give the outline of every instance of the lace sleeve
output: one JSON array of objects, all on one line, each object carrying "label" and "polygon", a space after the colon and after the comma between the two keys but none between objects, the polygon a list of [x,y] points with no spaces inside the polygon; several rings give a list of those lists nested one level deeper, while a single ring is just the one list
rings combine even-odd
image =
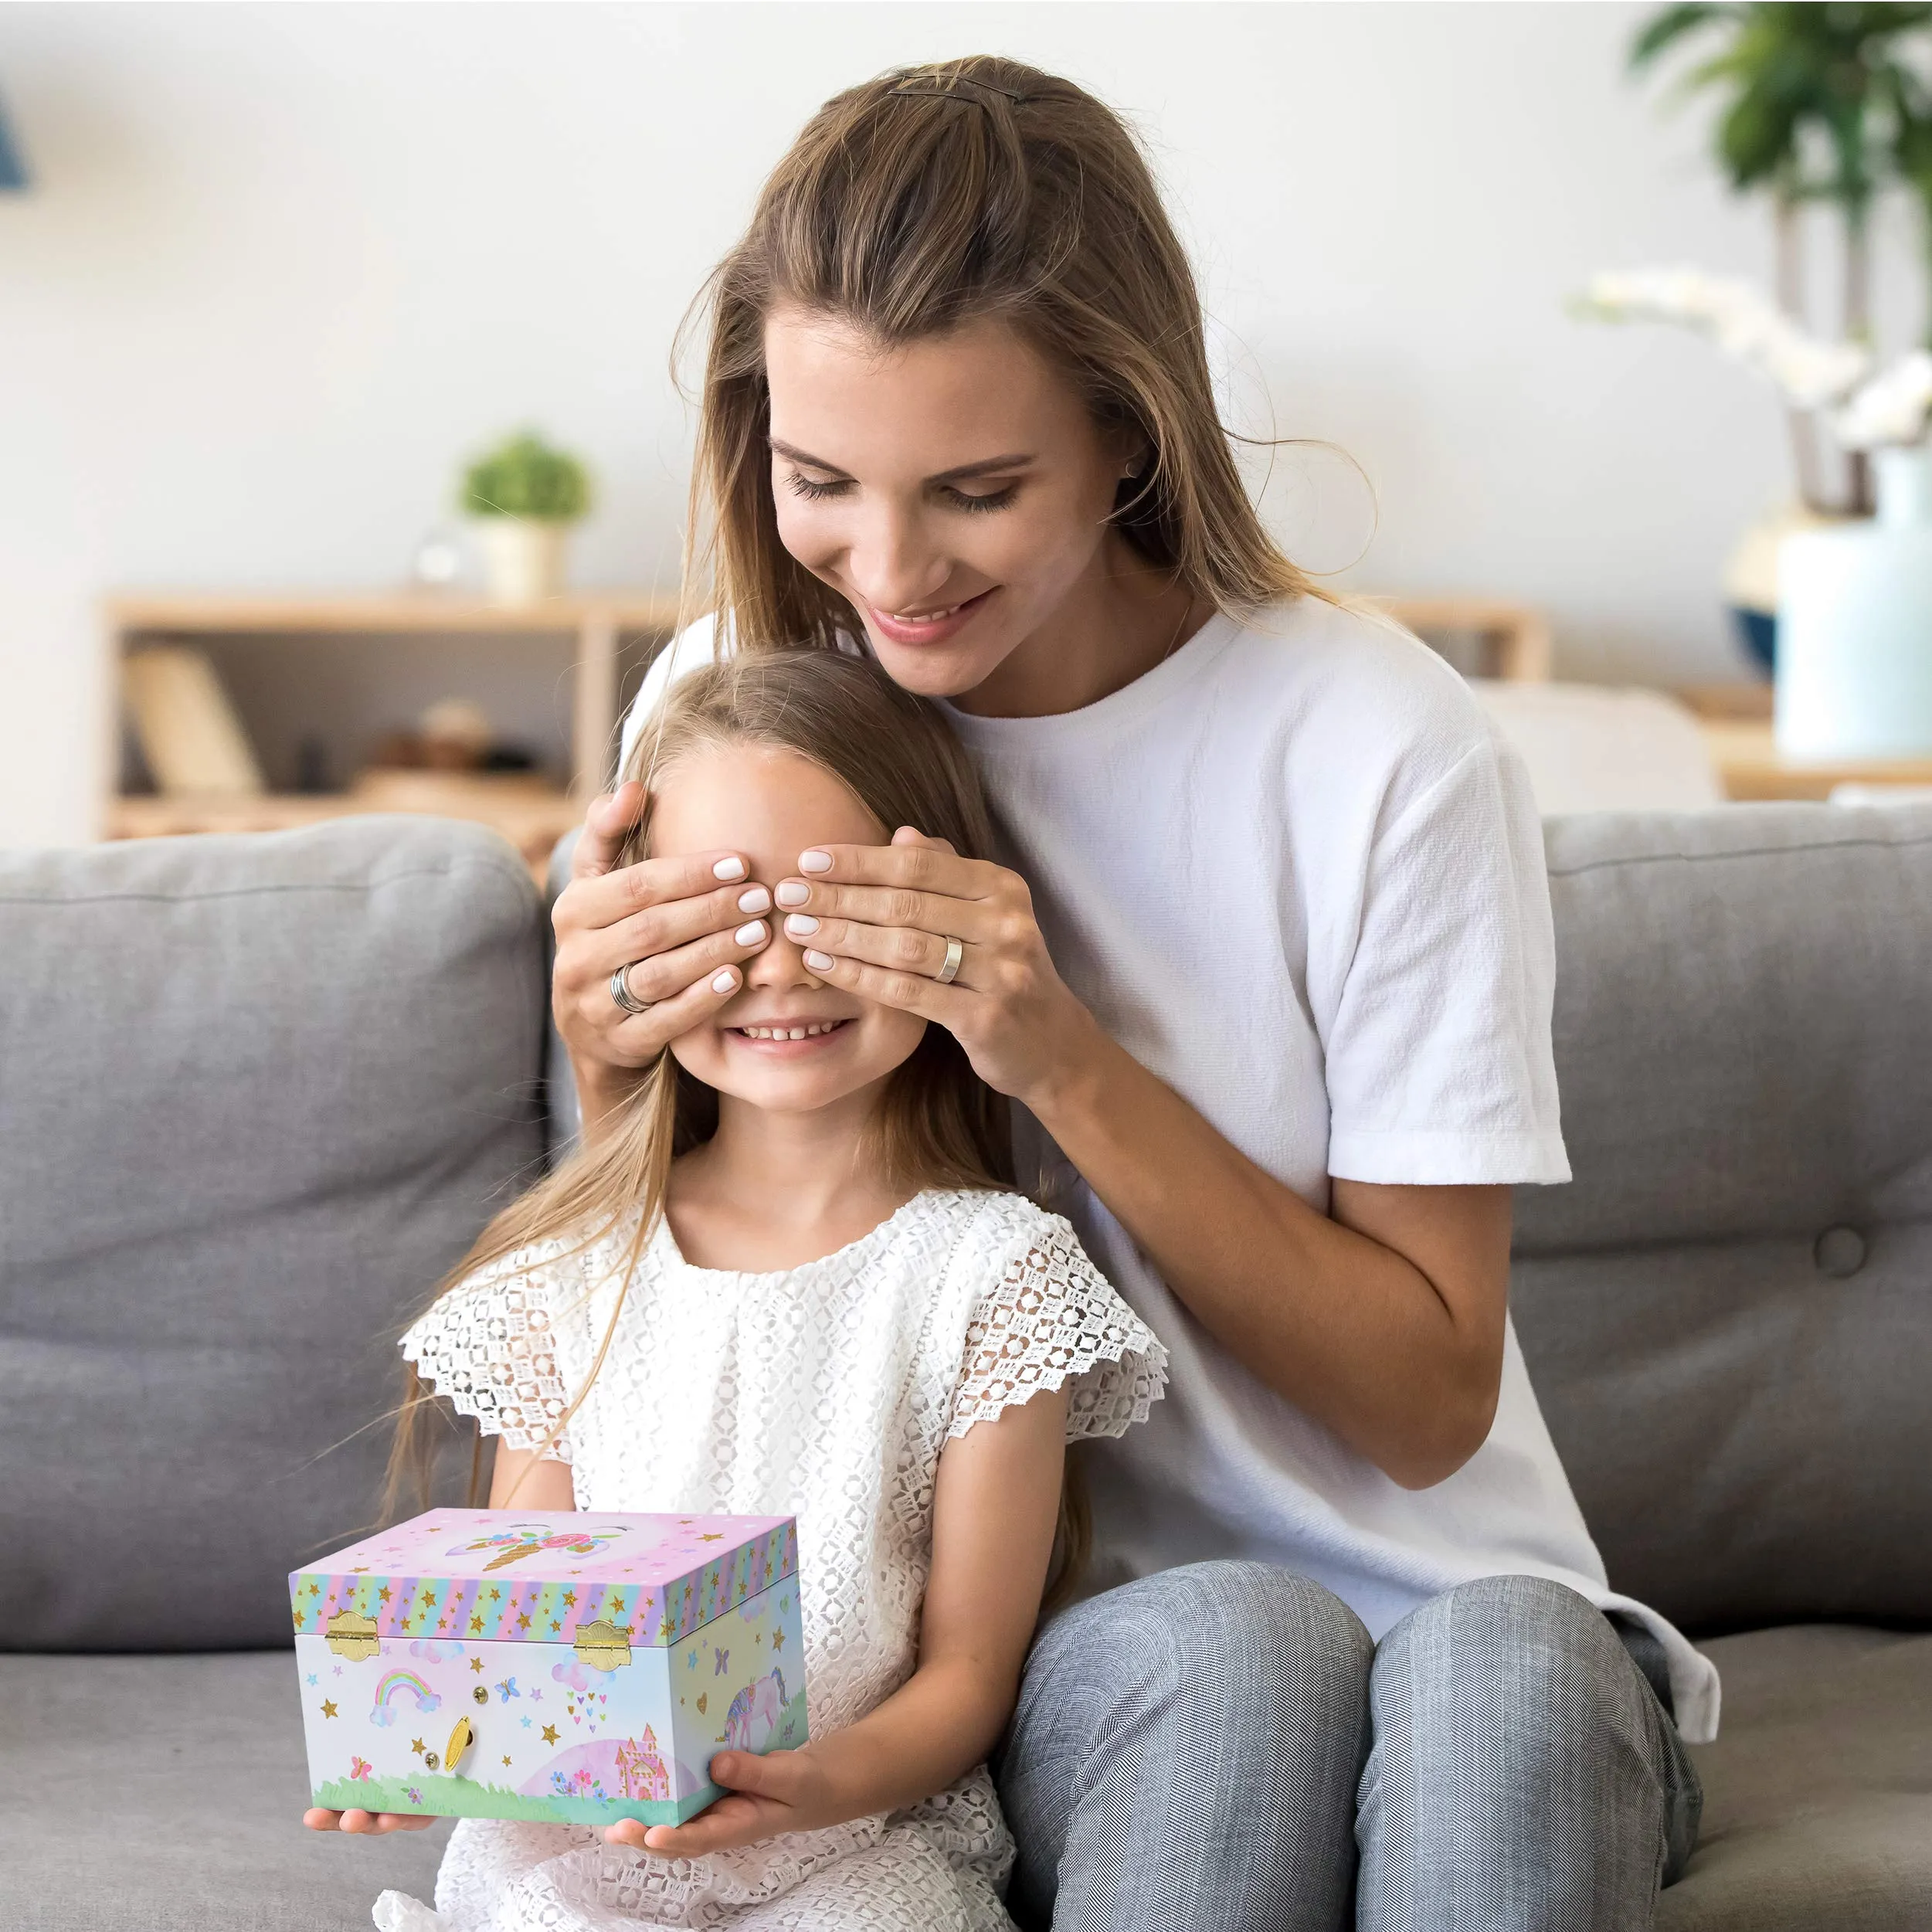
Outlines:
[{"label": "lace sleeve", "polygon": [[[526,1452],[541,1447],[568,1404],[569,1394],[557,1363],[552,1318],[568,1251],[560,1242],[506,1256],[463,1280],[440,1298],[402,1337],[401,1350],[421,1376],[460,1413],[475,1418],[484,1433],[497,1435],[509,1448]],[[547,1456],[566,1463],[572,1459],[567,1437],[560,1436],[545,1450]]]},{"label": "lace sleeve", "polygon": [[1032,1226],[997,1280],[982,1295],[970,1319],[949,1436],[962,1436],[976,1422],[995,1419],[1005,1408],[1071,1383],[1066,1439],[1120,1436],[1130,1424],[1144,1420],[1166,1383],[1166,1350],[1090,1261],[1065,1221],[1034,1210]]}]

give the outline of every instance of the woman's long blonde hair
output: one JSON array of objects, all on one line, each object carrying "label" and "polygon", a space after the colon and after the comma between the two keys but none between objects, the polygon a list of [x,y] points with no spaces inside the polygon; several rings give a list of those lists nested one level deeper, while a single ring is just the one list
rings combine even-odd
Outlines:
[{"label": "woman's long blonde hair", "polygon": [[1241,616],[1302,594],[1333,600],[1278,549],[1245,491],[1213,395],[1198,290],[1143,154],[1122,117],[1076,85],[1010,59],[977,56],[888,73],[834,97],[813,117],[765,185],[746,234],[716,268],[686,325],[710,314],[684,576],[685,618],[715,610],[737,639],[830,647],[857,623],[844,599],[789,555],[779,540],[770,475],[764,321],[779,304],[840,317],[888,348],[990,317],[1005,321],[1075,382],[1098,426],[1147,446],[1148,463],[1120,487],[1112,521],[1136,552],[1222,611]]},{"label": "woman's long blonde hair", "polygon": [[[679,679],[640,735],[633,763],[648,759],[655,786],[684,757],[707,748],[745,745],[785,749],[810,760],[846,785],[886,833],[907,823],[949,841],[963,857],[989,857],[993,838],[977,776],[936,708],[898,688],[871,661],[833,652],[744,652]],[[716,1095],[681,1068],[667,1047],[644,1075],[618,1119],[494,1218],[437,1291],[437,1297],[477,1271],[556,1238],[579,1250],[602,1239],[637,1211],[616,1302],[589,1371],[541,1446],[559,1439],[603,1366],[632,1277],[661,1218],[672,1160],[708,1138],[716,1126]],[[889,1078],[872,1126],[871,1158],[902,1187],[1010,1187],[1013,1177],[1007,1104],[975,1075],[959,1043],[941,1027],[929,1026],[918,1047]],[[436,1398],[411,1365],[390,1458],[385,1515],[392,1516],[407,1494],[419,1509],[430,1506],[436,1457]],[[473,1458],[470,1492],[477,1500],[481,1471]]]}]

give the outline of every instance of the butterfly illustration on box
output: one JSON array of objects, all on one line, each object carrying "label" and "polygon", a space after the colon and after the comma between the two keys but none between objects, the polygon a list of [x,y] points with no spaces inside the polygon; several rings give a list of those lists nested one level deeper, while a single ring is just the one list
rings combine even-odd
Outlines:
[{"label": "butterfly illustration on box", "polygon": [[548,1553],[564,1553],[583,1557],[598,1554],[624,1534],[622,1528],[557,1530],[543,1524],[526,1524],[511,1527],[455,1547],[447,1553],[451,1555],[470,1553],[494,1548],[499,1551],[484,1567],[486,1574],[526,1558]]}]

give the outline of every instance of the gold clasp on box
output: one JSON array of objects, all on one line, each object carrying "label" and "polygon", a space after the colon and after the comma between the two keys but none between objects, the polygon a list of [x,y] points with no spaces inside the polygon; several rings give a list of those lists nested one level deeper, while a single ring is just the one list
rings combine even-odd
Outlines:
[{"label": "gold clasp on box", "polygon": [[590,1668],[607,1673],[630,1663],[631,1654],[628,1632],[606,1619],[599,1619],[578,1626],[573,1647],[577,1658]]},{"label": "gold clasp on box", "polygon": [[357,1662],[375,1655],[379,1649],[375,1620],[350,1610],[340,1611],[329,1620],[326,1631],[327,1645],[334,1654]]}]

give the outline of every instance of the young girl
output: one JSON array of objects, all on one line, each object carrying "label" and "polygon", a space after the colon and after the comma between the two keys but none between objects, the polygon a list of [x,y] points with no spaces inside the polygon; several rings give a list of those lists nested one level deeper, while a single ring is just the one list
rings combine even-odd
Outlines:
[{"label": "young girl", "polygon": [[[586,1828],[466,1819],[456,1826],[436,1884],[440,1920],[461,1932],[620,1926],[895,1927],[952,1932],[1010,1926],[999,1897],[1013,1852],[983,1761],[1010,1716],[1054,1543],[1064,1441],[1121,1433],[1160,1393],[1165,1352],[1086,1259],[1067,1224],[1012,1191],[1006,1112],[943,1030],[829,985],[810,938],[772,938],[735,976],[732,998],[671,1044],[620,1124],[496,1218],[446,1292],[403,1339],[416,1377],[406,1421],[421,1418],[430,1386],[500,1438],[491,1506],[797,1514],[812,1742],[765,1757],[722,1751],[709,1771],[732,1794],[682,1827]],[[748,922],[762,925],[775,884],[824,849],[885,844],[895,826],[916,823],[976,858],[990,837],[973,770],[935,712],[865,662],[816,651],[746,657],[679,681],[640,741],[651,795],[641,847],[705,876]],[[392,1893],[378,1923],[436,1923]],[[380,1822],[321,1812],[311,1823],[365,1830]]]}]

